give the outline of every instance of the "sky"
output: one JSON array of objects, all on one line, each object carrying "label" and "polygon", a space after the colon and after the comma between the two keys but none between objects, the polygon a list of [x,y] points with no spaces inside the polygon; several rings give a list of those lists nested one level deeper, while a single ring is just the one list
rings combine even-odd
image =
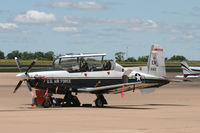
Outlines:
[{"label": "sky", "polygon": [[191,60],[200,60],[200,1],[194,0],[170,0],[166,1],[160,0],[41,0],[0,0],[0,50],[5,52],[6,54],[14,50],[33,52],[38,51],[44,51],[42,52],[52,51],[56,54],[77,53],[106,53],[108,59],[113,59],[116,52],[127,52],[129,57],[135,57],[149,55],[151,44],[158,44],[163,47],[165,56],[169,58],[174,55],[182,55]]}]

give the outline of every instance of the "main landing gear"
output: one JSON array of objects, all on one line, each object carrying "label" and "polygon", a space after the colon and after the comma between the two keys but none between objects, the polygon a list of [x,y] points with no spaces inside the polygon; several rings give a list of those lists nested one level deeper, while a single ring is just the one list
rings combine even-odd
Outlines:
[{"label": "main landing gear", "polygon": [[103,105],[108,103],[107,102],[103,95],[101,94],[102,95],[97,95],[97,100],[96,98],[95,103],[96,107],[100,107],[100,108],[105,106]]},{"label": "main landing gear", "polygon": [[73,93],[70,92],[66,93],[64,98],[63,101],[62,106],[68,106],[79,107],[80,106],[80,102],[77,97],[77,96],[72,95],[72,94]]}]

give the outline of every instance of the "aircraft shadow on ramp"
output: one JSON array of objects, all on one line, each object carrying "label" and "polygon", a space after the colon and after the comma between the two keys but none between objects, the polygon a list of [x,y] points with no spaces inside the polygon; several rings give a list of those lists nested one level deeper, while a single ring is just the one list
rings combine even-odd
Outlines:
[{"label": "aircraft shadow on ramp", "polygon": [[177,104],[144,104],[147,106],[188,106],[190,105]]},{"label": "aircraft shadow on ramp", "polygon": [[159,106],[157,107],[162,106],[167,106],[165,107],[169,106],[173,106],[171,107],[176,106],[188,106],[190,105],[178,104],[145,104],[141,105],[115,105],[117,106],[121,106],[119,107],[124,106]]},{"label": "aircraft shadow on ramp", "polygon": [[78,109],[83,108],[104,109],[119,109],[124,110],[122,109],[127,110],[125,109],[134,110],[149,110],[158,109],[155,107],[177,107],[188,106],[190,105],[178,104],[150,104],[134,105],[112,105],[108,106],[108,105],[102,108],[94,107],[96,106],[86,107],[81,106],[79,107],[70,107],[72,106],[66,107],[58,107],[60,106],[56,107],[46,108],[45,109],[42,107],[31,107],[31,104],[23,104],[20,108],[19,106],[19,111],[18,109],[14,110],[0,110],[0,112],[10,112],[27,111],[34,111],[32,110],[38,111],[42,111],[46,110],[44,111],[53,110],[51,109],[55,110],[71,108],[80,108]]},{"label": "aircraft shadow on ramp", "polygon": [[[147,110],[154,109],[156,108],[146,107],[138,107],[139,105],[111,105],[109,106],[107,105],[101,108],[94,106],[86,107],[82,106],[78,107],[69,106],[61,107],[60,106],[54,107],[49,108],[49,109],[62,109],[67,108],[65,109],[70,108],[89,108],[93,109],[91,108],[96,109],[128,109],[132,110],[130,109],[135,110]],[[24,107],[18,107],[21,109],[44,109],[43,107],[31,107],[31,104],[24,104],[23,103]],[[47,108],[46,107],[45,110],[47,109],[48,111],[48,108]],[[134,106],[138,106],[136,107]]]},{"label": "aircraft shadow on ramp", "polygon": [[[124,109],[137,110],[149,110],[154,109],[156,108],[142,107],[135,107],[132,105],[134,107],[126,106],[106,106],[102,109]],[[98,107],[93,107],[96,108]]]}]

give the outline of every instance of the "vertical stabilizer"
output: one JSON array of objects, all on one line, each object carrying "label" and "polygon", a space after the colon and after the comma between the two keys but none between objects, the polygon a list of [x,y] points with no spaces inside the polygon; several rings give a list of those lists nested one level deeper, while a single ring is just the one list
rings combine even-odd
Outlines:
[{"label": "vertical stabilizer", "polygon": [[184,77],[187,77],[187,75],[195,73],[195,72],[190,69],[188,65],[184,60],[182,63],[181,61],[181,67],[183,71]]},{"label": "vertical stabilizer", "polygon": [[156,44],[152,45],[150,53],[148,60],[147,66],[148,68],[148,73],[154,75],[158,76],[162,76],[165,77],[166,75],[165,60],[163,53],[163,48],[159,45],[154,45]]}]

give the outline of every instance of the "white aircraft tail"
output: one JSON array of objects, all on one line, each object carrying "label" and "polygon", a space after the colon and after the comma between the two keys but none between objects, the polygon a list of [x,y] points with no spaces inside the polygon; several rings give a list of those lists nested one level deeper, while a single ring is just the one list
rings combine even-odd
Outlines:
[{"label": "white aircraft tail", "polygon": [[198,74],[199,76],[199,72],[191,70],[188,64],[184,61],[182,62],[181,63],[181,67],[183,71],[184,76],[185,78],[190,75],[193,75]]},{"label": "white aircraft tail", "polygon": [[163,53],[163,48],[159,45],[152,45],[151,51],[149,56],[147,66],[148,70],[147,70],[149,74],[155,75],[157,76],[161,76],[165,77],[166,75],[165,60]]},{"label": "white aircraft tail", "polygon": [[184,76],[186,74],[192,74],[193,72],[189,67],[187,63],[184,61],[182,62],[181,63],[181,67],[183,71]]}]

